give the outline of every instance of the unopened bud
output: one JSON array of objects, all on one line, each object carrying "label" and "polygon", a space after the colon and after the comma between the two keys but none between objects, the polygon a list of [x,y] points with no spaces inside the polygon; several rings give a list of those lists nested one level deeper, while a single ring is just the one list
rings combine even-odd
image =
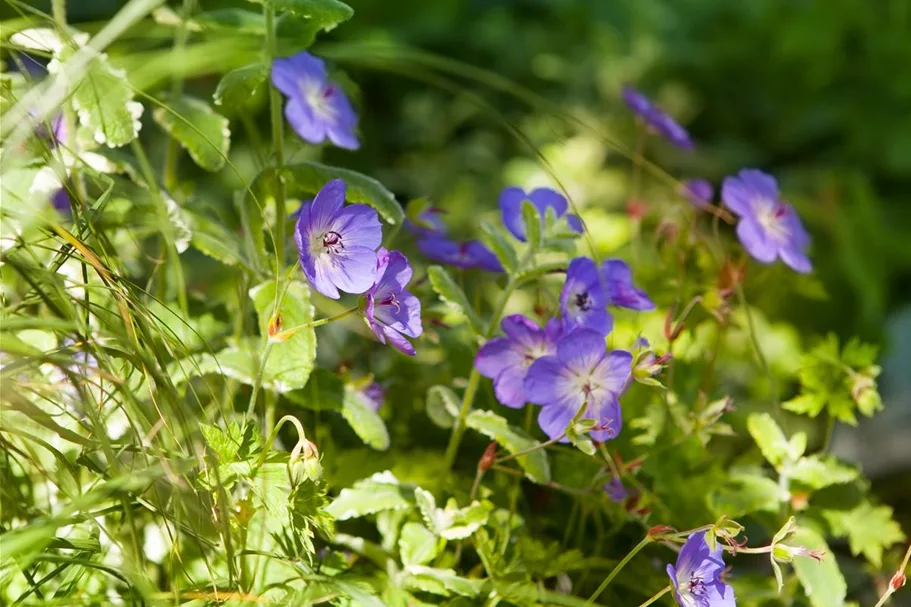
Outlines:
[{"label": "unopened bud", "polygon": [[649,538],[653,538],[669,533],[675,532],[676,530],[674,527],[666,525],[657,525],[652,527],[648,530],[647,534]]},{"label": "unopened bud", "polygon": [[890,581],[890,587],[893,592],[898,590],[904,586],[906,582],[906,575],[901,571],[897,571],[893,576]]},{"label": "unopened bud", "polygon": [[307,439],[302,439],[295,447],[291,454],[289,461],[289,472],[292,484],[296,485],[307,479],[313,482],[317,482],[321,479],[322,471],[319,453],[316,445]]},{"label": "unopened bud", "polygon": [[627,203],[627,215],[634,221],[639,221],[647,215],[648,209],[648,205],[643,201],[635,199],[630,199]]},{"label": "unopened bud", "polygon": [[497,442],[491,442],[487,447],[481,457],[478,464],[478,470],[483,472],[488,470],[494,465],[496,458]]},{"label": "unopened bud", "polygon": [[270,339],[274,339],[282,331],[283,323],[283,315],[279,312],[277,312],[269,318],[268,325],[268,335]]},{"label": "unopened bud", "polygon": [[777,544],[773,546],[772,557],[781,562],[790,563],[797,557],[807,557],[822,562],[826,551],[821,550],[811,550],[802,546],[791,546],[783,544]]}]

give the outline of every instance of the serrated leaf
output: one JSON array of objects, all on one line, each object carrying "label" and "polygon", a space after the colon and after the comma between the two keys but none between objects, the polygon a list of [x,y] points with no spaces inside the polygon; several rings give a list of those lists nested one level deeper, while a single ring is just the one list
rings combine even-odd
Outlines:
[{"label": "serrated leaf", "polygon": [[248,0],[255,3],[271,5],[276,11],[286,11],[298,16],[311,20],[318,24],[320,28],[329,31],[339,24],[350,19],[354,14],[354,9],[339,0]]},{"label": "serrated leaf", "polygon": [[474,332],[480,335],[484,332],[483,323],[474,311],[465,294],[446,269],[440,266],[434,265],[428,268],[428,275],[433,289],[445,303],[460,313],[468,320]]},{"label": "serrated leaf", "polygon": [[790,443],[774,419],[767,413],[758,414],[754,413],[749,415],[747,422],[747,428],[766,460],[778,469],[783,463],[796,460],[802,454],[802,450],[798,453],[796,449],[799,445]]},{"label": "serrated leaf", "polygon": [[523,220],[526,230],[526,240],[531,251],[537,250],[541,243],[543,220],[537,208],[528,200],[522,201],[521,211]]},{"label": "serrated leaf", "polygon": [[782,407],[786,410],[791,412],[808,416],[814,418],[818,416],[826,406],[826,399],[825,395],[816,393],[807,393],[799,395],[794,398],[782,403]]},{"label": "serrated leaf", "polygon": [[398,539],[399,552],[403,565],[424,565],[433,560],[438,555],[438,541],[436,535],[420,523],[408,522],[403,526]]},{"label": "serrated leaf", "polygon": [[796,532],[791,542],[795,545],[805,547],[811,550],[823,550],[826,554],[821,562],[807,558],[798,558],[793,561],[794,570],[812,607],[844,607],[847,590],[847,585],[834,556],[823,538],[817,533],[811,529],[801,526]]},{"label": "serrated leaf", "polygon": [[[264,383],[270,384],[277,392],[286,392],[304,387],[313,368],[316,355],[316,340],[314,328],[307,328],[299,331],[292,337],[272,345],[272,350],[266,362],[264,372]],[[267,336],[269,320],[276,310],[281,316],[284,331],[313,322],[314,311],[311,304],[309,287],[301,281],[291,281],[284,292],[280,307],[276,306],[276,281],[268,281],[251,289],[250,294],[259,319],[261,333]]]},{"label": "serrated leaf", "polygon": [[831,528],[833,535],[848,538],[851,551],[855,556],[862,554],[877,568],[881,567],[883,550],[896,543],[904,540],[905,536],[900,527],[893,519],[893,512],[890,507],[883,505],[875,506],[868,502],[864,502],[852,510],[824,510],[822,514]]},{"label": "serrated leaf", "polygon": [[342,414],[351,427],[362,441],[371,448],[382,451],[388,449],[391,441],[385,424],[380,416],[371,406],[366,396],[360,391],[350,385],[345,387]]},{"label": "serrated leaf", "polygon": [[187,96],[176,98],[165,97],[161,100],[167,107],[156,107],[153,113],[154,120],[187,151],[196,164],[209,171],[217,171],[224,166],[230,146],[230,137],[229,120],[217,113],[206,103],[201,100]]},{"label": "serrated leaf", "polygon": [[518,268],[518,258],[515,250],[513,246],[502,230],[486,221],[482,221],[480,225],[482,242],[492,251],[506,271],[511,274],[515,272]]},{"label": "serrated leaf", "polygon": [[821,489],[830,485],[850,483],[857,479],[859,475],[859,470],[841,463],[832,457],[821,457],[814,455],[801,458],[794,464],[787,469],[787,474],[790,479],[797,481],[813,489]]},{"label": "serrated leaf", "polygon": [[400,583],[405,588],[443,596],[459,595],[469,597],[474,597],[478,595],[485,580],[464,578],[457,575],[453,569],[444,569],[432,568],[420,565],[412,565],[405,568],[401,575]]},{"label": "serrated leaf", "polygon": [[709,493],[707,497],[707,502],[710,509],[718,515],[725,515],[732,518],[759,511],[775,511],[784,497],[780,487],[775,481],[762,475],[758,472],[736,471],[731,473],[728,479]]},{"label": "serrated leaf", "polygon": [[331,179],[342,179],[346,185],[346,201],[353,203],[362,203],[373,207],[389,224],[396,225],[403,223],[405,216],[404,211],[391,192],[377,180],[357,172],[337,167],[333,167],[316,162],[302,162],[285,167],[282,176],[289,196],[303,198],[307,195],[313,196]]},{"label": "serrated leaf", "polygon": [[241,243],[237,235],[224,227],[221,223],[200,215],[185,210],[184,215],[188,221],[192,235],[190,239],[190,245],[204,254],[228,266],[250,268],[248,263],[241,253]]},{"label": "serrated leaf", "polygon": [[213,100],[216,105],[231,111],[242,110],[247,106],[269,77],[269,65],[259,62],[229,71],[224,75],[219,83],[213,96]]},{"label": "serrated leaf", "polygon": [[[134,94],[125,71],[111,66],[105,54],[98,54],[90,60],[83,78],[73,92],[71,99],[78,116],[79,123],[89,131],[96,142],[111,147],[117,147],[127,144],[137,136],[141,127],[142,104],[134,100]],[[62,61],[72,54],[72,48],[66,47],[57,58]],[[62,65],[54,60],[49,66],[49,71],[54,72]]]},{"label": "serrated leaf", "polygon": [[208,11],[197,16],[192,22],[201,30],[227,30],[238,34],[265,35],[265,20],[262,12],[255,12],[237,8],[228,8]]},{"label": "serrated leaf", "polygon": [[377,473],[366,479],[359,480],[350,488],[343,489],[339,494],[325,510],[337,520],[345,520],[369,515],[388,510],[407,510],[413,508],[409,498],[411,492],[401,485],[394,475],[388,471]]},{"label": "serrated leaf", "polygon": [[[490,411],[474,410],[466,418],[466,425],[475,430],[494,440],[510,453],[516,453],[536,447],[539,443],[522,430],[508,424],[507,420]],[[550,468],[546,453],[543,449],[539,449],[516,458],[530,480],[540,484],[547,484],[550,480]]]},{"label": "serrated leaf", "polygon": [[449,500],[445,508],[441,509],[436,507],[435,499],[431,493],[421,488],[415,488],[415,500],[428,527],[443,539],[452,540],[467,538],[486,523],[493,509],[493,505],[487,501],[481,502],[475,501],[465,508],[459,508],[454,500]]},{"label": "serrated leaf", "polygon": [[450,388],[440,385],[436,385],[430,387],[427,391],[425,405],[428,416],[434,424],[441,428],[447,429],[452,428],[459,413],[460,406],[458,397]]}]

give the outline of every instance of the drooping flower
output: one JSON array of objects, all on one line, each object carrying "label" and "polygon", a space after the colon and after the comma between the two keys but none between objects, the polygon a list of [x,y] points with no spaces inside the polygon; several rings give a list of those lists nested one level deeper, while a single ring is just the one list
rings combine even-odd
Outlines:
[{"label": "drooping flower", "polygon": [[744,247],[751,256],[762,263],[768,264],[780,257],[785,264],[801,273],[811,272],[812,265],[804,250],[809,244],[809,237],[793,207],[780,199],[777,181],[770,175],[756,169],[743,169],[736,175],[725,179],[722,189],[722,199],[727,207],[740,218],[737,227],[737,234]]},{"label": "drooping flower", "polygon": [[566,281],[561,292],[561,310],[567,330],[581,327],[595,330],[606,336],[612,329],[613,320],[610,314],[605,309],[606,299],[601,277],[594,261],[588,258],[581,257],[572,260],[567,271]]},{"label": "drooping flower", "polygon": [[346,186],[342,180],[336,179],[325,184],[313,201],[303,204],[298,220],[295,235],[301,265],[308,279],[317,291],[330,298],[337,299],[340,291],[351,293],[363,293],[373,285],[377,272],[376,250],[382,239],[381,227],[376,210],[358,203],[344,206]]},{"label": "drooping flower", "polygon": [[415,349],[406,337],[416,338],[422,334],[421,307],[419,299],[408,291],[406,287],[413,274],[412,268],[403,254],[398,251],[387,252],[383,247],[376,252],[376,283],[366,292],[364,314],[368,324],[375,335],[383,343],[389,343],[398,350],[410,356],[415,356]]},{"label": "drooping flower", "polygon": [[602,488],[612,502],[622,504],[629,497],[629,493],[622,483],[619,478],[612,478],[609,482],[604,484]]},{"label": "drooping flower", "polygon": [[348,149],[356,149],[360,146],[355,132],[357,116],[348,98],[337,84],[329,80],[324,61],[304,51],[289,57],[276,59],[273,63],[271,73],[272,84],[289,99],[285,107],[285,115],[291,125],[301,138],[313,144],[320,144],[327,138],[337,146]]},{"label": "drooping flower", "polygon": [[419,240],[416,245],[424,255],[433,261],[466,269],[476,268],[489,272],[503,272],[503,267],[492,252],[479,241],[471,241],[460,243],[450,240],[442,236],[434,236]]},{"label": "drooping flower", "polygon": [[526,228],[522,213],[522,203],[526,200],[530,201],[538,211],[541,219],[541,231],[545,226],[545,220],[548,208],[553,209],[555,217],[559,218],[565,215],[570,228],[578,233],[582,233],[582,226],[579,217],[575,215],[566,215],[568,203],[565,197],[560,193],[548,188],[538,188],[528,193],[517,187],[507,187],[502,192],[499,199],[499,206],[502,213],[504,225],[519,241],[526,242]]},{"label": "drooping flower", "polygon": [[650,129],[663,137],[672,144],[684,149],[692,149],[694,145],[687,131],[668,114],[656,106],[642,93],[630,87],[623,87],[622,95],[625,102],[632,111],[643,120]]},{"label": "drooping flower", "polygon": [[543,406],[538,419],[541,429],[552,439],[562,436],[575,416],[584,406],[580,419],[594,420],[595,424],[589,435],[598,442],[614,439],[622,428],[621,412],[618,399],[625,388],[631,373],[632,354],[623,350],[606,351],[604,336],[598,332],[586,329],[580,329],[567,334],[558,342],[556,354],[542,357],[532,364],[524,382],[525,391],[530,401]]},{"label": "drooping flower", "polygon": [[633,283],[631,270],[625,262],[619,259],[609,259],[602,264],[601,269],[608,305],[642,311],[653,310],[656,306],[644,291],[635,287]]},{"label": "drooping flower", "polygon": [[447,233],[447,228],[441,217],[444,212],[440,209],[434,207],[430,207],[418,214],[414,221],[410,220],[406,220],[405,226],[412,232],[418,236],[424,238],[431,237]]},{"label": "drooping flower", "polygon": [[679,191],[681,195],[689,201],[694,206],[698,208],[705,208],[711,204],[714,191],[710,181],[703,179],[690,179],[681,183]]},{"label": "drooping flower", "polygon": [[505,317],[500,324],[506,336],[492,339],[480,348],[475,359],[475,366],[481,375],[493,379],[496,397],[503,405],[514,408],[521,408],[529,399],[526,395],[523,383],[529,368],[539,357],[556,354],[556,343],[562,335],[562,327],[560,321],[556,319],[549,320],[543,329],[526,317],[518,314]]},{"label": "drooping flower", "polygon": [[736,603],[733,589],[718,578],[724,567],[722,555],[723,549],[719,543],[712,552],[705,539],[705,532],[701,531],[691,535],[681,549],[675,565],[667,564],[667,571],[672,583],[672,587],[675,598],[680,607],[735,607]]}]

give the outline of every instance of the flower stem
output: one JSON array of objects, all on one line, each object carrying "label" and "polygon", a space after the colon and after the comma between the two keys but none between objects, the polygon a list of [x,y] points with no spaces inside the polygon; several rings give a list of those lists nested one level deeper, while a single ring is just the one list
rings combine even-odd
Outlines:
[{"label": "flower stem", "polygon": [[911,559],[911,544],[909,544],[901,564],[887,585],[887,588],[874,607],[883,607],[888,600],[898,589],[904,585],[905,581],[904,573],[907,568]]},{"label": "flower stem", "polygon": [[652,604],[665,594],[671,591],[671,586],[667,586],[640,605],[639,607],[646,607]]},{"label": "flower stem", "polygon": [[273,345],[273,341],[267,340],[266,344],[263,350],[256,377],[255,377],[250,400],[245,417],[245,422],[251,418],[254,413],[258,394],[262,384],[264,375],[264,371]]},{"label": "flower stem", "polygon": [[599,586],[592,596],[588,600],[586,604],[593,604],[594,602],[618,574],[635,555],[647,545],[652,542],[651,538],[647,536],[634,547],[613,569]]},{"label": "flower stem", "polygon": [[779,405],[777,388],[774,376],[760,345],[753,319],[752,314],[749,309],[743,288],[741,284],[737,281],[735,288],[740,304],[746,316],[750,341],[758,361],[760,365],[767,375],[769,381],[771,394],[775,408],[777,409]]},{"label": "flower stem", "polygon": [[547,448],[547,447],[557,443],[565,437],[566,433],[564,432],[558,437],[536,445],[532,447],[510,454],[501,458],[497,459],[495,463],[500,464],[522,456],[527,455],[536,451]]},{"label": "flower stem", "polygon": [[320,326],[339,320],[357,312],[359,308],[357,305],[338,314],[293,327],[276,334],[272,339],[275,341],[284,341],[292,337],[302,330],[309,328],[314,328]]},{"label": "flower stem", "polygon": [[[285,186],[282,177],[284,166],[283,136],[284,128],[282,110],[282,100],[279,92],[274,86],[270,86],[270,108],[275,174],[274,190],[276,214],[276,224],[274,236],[274,242],[277,264],[276,273],[280,272],[285,262],[284,249],[285,241],[286,215]],[[264,8],[266,53],[269,61],[274,61],[276,54],[275,11],[270,3],[264,3]]]}]

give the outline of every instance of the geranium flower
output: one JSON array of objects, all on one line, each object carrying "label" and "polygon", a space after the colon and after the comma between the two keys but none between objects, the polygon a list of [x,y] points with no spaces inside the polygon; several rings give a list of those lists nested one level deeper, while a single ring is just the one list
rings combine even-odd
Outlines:
[{"label": "geranium flower", "polygon": [[635,287],[633,283],[631,271],[628,265],[620,259],[609,259],[602,264],[601,271],[607,297],[607,305],[626,308],[641,311],[653,310],[656,306],[644,291]]},{"label": "geranium flower", "polygon": [[413,275],[412,268],[403,254],[398,251],[388,252],[381,247],[376,253],[376,283],[366,292],[364,314],[370,329],[382,343],[389,343],[398,350],[410,356],[415,356],[415,349],[405,336],[415,338],[422,334],[421,308],[419,299],[405,288]]},{"label": "geranium flower", "polygon": [[359,143],[355,132],[357,116],[348,98],[336,83],[329,81],[324,61],[304,51],[290,57],[276,59],[273,63],[271,73],[272,84],[289,99],[285,107],[285,117],[301,138],[313,144],[320,144],[327,138],[337,146],[348,149],[358,149]]},{"label": "geranium flower", "polygon": [[600,441],[610,440],[618,435],[622,426],[621,412],[618,399],[625,388],[631,373],[632,354],[618,349],[607,353],[603,334],[587,329],[580,329],[564,335],[557,345],[556,355],[544,356],[532,364],[524,382],[525,391],[530,401],[543,406],[538,419],[541,428],[552,440],[562,436],[575,416],[584,406],[580,419],[594,420],[595,425],[590,434],[593,439]]},{"label": "geranium flower", "polygon": [[414,221],[406,220],[405,227],[420,237],[427,238],[447,233],[447,228],[441,217],[443,212],[440,208],[430,207],[421,212]]},{"label": "geranium flower", "polygon": [[572,260],[567,271],[566,281],[561,292],[561,310],[567,330],[581,327],[595,330],[606,336],[612,329],[613,320],[610,314],[605,310],[606,300],[605,293],[597,267],[594,261],[588,258],[581,257]]},{"label": "geranium flower", "polygon": [[736,603],[733,589],[718,578],[725,566],[722,557],[723,548],[718,544],[713,552],[705,541],[705,532],[701,531],[691,535],[681,549],[675,565],[667,564],[667,571],[672,583],[672,587],[675,598],[680,607],[735,607]]},{"label": "geranium flower", "polygon": [[501,327],[506,336],[492,339],[481,347],[475,359],[475,366],[483,376],[493,379],[496,397],[503,405],[514,408],[521,408],[528,401],[523,384],[529,368],[539,357],[556,354],[556,345],[562,333],[562,327],[560,321],[556,319],[549,320],[543,329],[533,321],[522,315],[517,314],[504,318],[501,323]]},{"label": "geranium flower", "polygon": [[313,201],[303,204],[298,220],[295,235],[301,265],[308,279],[317,291],[330,298],[337,299],[340,291],[351,293],[363,293],[373,285],[377,272],[376,250],[382,239],[381,227],[376,210],[361,204],[344,205],[346,186],[342,180],[336,179],[325,184]]},{"label": "geranium flower", "polygon": [[770,175],[756,169],[743,169],[735,176],[726,178],[722,187],[722,199],[727,207],[740,218],[737,228],[737,234],[742,244],[749,254],[758,261],[768,264],[780,257],[785,264],[801,273],[811,272],[812,267],[805,250],[809,243],[809,237],[794,209],[788,204],[780,199],[777,181]]},{"label": "geranium flower", "polygon": [[479,241],[470,241],[462,243],[458,243],[441,236],[434,236],[419,240],[416,245],[424,255],[433,261],[466,269],[476,268],[489,272],[503,272],[503,267],[493,253]]},{"label": "geranium flower", "polygon": [[[568,202],[563,195],[551,189],[545,188],[538,188],[528,193],[517,187],[507,187],[502,192],[499,199],[499,206],[502,213],[504,225],[519,241],[526,242],[526,228],[522,213],[522,203],[528,199],[538,211],[541,219],[541,229],[543,233],[548,208],[552,208],[557,218],[564,217],[568,208]],[[581,220],[576,216],[571,214],[566,216],[570,228],[578,233],[582,232]]]},{"label": "geranium flower", "polygon": [[698,208],[705,208],[711,204],[714,191],[710,181],[703,179],[689,179],[680,184],[679,193],[692,204]]},{"label": "geranium flower", "polygon": [[692,149],[694,145],[687,131],[667,113],[653,105],[651,101],[640,92],[630,87],[623,87],[622,95],[625,102],[632,111],[643,120],[650,129],[663,137],[672,144],[684,149]]}]

